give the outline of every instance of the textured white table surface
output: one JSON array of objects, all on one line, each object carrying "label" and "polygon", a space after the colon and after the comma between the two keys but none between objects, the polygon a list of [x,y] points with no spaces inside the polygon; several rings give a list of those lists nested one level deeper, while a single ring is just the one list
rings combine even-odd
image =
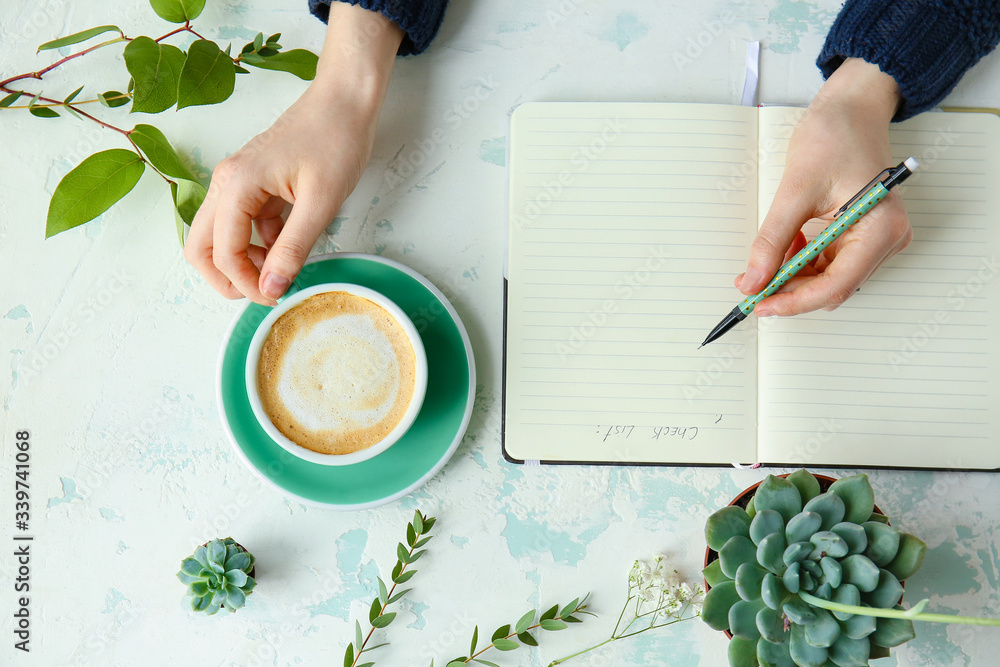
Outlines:
[{"label": "textured white table surface", "polygon": [[[503,462],[499,446],[502,257],[505,228],[505,135],[508,109],[529,100],[583,100],[739,102],[747,40],[762,40],[762,102],[806,104],[822,82],[813,62],[840,3],[797,0],[611,3],[594,0],[453,0],[442,30],[428,54],[398,60],[370,166],[360,184],[314,251],[366,251],[399,260],[428,276],[452,299],[471,333],[479,374],[476,409],[468,434],[454,458],[426,487],[394,504],[353,514],[323,511],[287,501],[244,468],[225,439],[216,406],[214,376],[220,340],[240,304],[222,300],[180,256],[166,188],[148,173],[128,197],[97,221],[44,242],[44,221],[50,194],[61,176],[92,151],[121,146],[118,135],[72,119],[46,120],[7,111],[0,118],[0,249],[0,351],[4,352],[0,520],[0,664],[11,665],[339,665],[356,616],[365,618],[377,570],[391,567],[396,544],[414,507],[438,517],[436,536],[387,636],[392,645],[373,653],[379,665],[425,667],[465,652],[475,623],[487,633],[533,606],[547,605],[590,591],[599,618],[543,638],[541,649],[491,656],[502,665],[539,665],[605,638],[615,623],[632,560],[663,552],[691,580],[700,572],[703,519],[763,473],[728,469],[519,467]],[[907,601],[930,597],[934,610],[1000,615],[1000,475],[879,471],[871,475],[882,508],[931,546],[923,570],[907,583]],[[225,105],[164,113],[152,119],[202,174],[274,120],[306,85],[290,76],[254,71]],[[38,43],[94,25],[117,23],[131,36],[170,30],[141,0],[98,2],[8,0],[0,11],[4,76],[52,63],[55,53],[34,54]],[[257,554],[259,585],[242,612],[204,617],[187,612],[175,574],[182,558],[210,537],[231,535]],[[320,49],[324,26],[307,14],[305,0],[212,0],[196,25],[210,37],[244,43],[258,31],[283,33],[282,44]],[[698,620],[578,658],[577,665],[724,665],[726,641]],[[17,430],[31,431],[31,654],[13,650],[13,441]],[[1000,650],[1000,631],[927,625],[885,665],[993,665]],[[29,88],[62,97],[84,82],[89,90],[124,89],[127,79],[119,50],[109,48],[62,68]],[[970,73],[948,100],[952,104],[1000,107],[1000,59],[994,54]],[[101,117],[125,126],[150,119],[98,107]]]}]

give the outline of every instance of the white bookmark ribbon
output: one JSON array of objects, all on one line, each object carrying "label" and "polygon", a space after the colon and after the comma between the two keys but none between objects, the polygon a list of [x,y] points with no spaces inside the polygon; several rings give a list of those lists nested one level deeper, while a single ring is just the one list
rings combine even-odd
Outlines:
[{"label": "white bookmark ribbon", "polygon": [[747,44],[746,67],[746,75],[742,94],[741,105],[746,106],[753,106],[757,96],[759,77],[759,67],[760,45],[760,41],[752,41]]}]

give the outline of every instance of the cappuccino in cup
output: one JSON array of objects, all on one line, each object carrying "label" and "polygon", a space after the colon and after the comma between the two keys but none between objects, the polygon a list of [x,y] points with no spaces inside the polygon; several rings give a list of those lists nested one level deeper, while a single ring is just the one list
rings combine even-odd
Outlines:
[{"label": "cappuccino in cup", "polygon": [[409,414],[416,392],[422,401],[423,387],[418,385],[418,356],[414,349],[413,335],[386,308],[372,300],[350,292],[337,290],[312,294],[282,314],[273,323],[260,349],[256,367],[256,388],[262,409],[273,426],[295,445],[323,455],[345,455],[361,451],[385,441]]}]

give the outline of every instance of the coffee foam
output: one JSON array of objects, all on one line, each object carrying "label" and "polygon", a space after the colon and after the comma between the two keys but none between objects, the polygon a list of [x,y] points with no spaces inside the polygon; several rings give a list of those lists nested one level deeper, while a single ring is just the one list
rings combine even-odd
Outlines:
[{"label": "coffee foam", "polygon": [[314,451],[327,454],[345,454],[363,449],[383,439],[401,420],[409,405],[415,386],[415,357],[405,330],[385,309],[370,300],[344,292],[327,292],[310,297],[281,316],[272,327],[261,350],[257,379],[258,389],[265,412],[280,432],[297,444]]}]

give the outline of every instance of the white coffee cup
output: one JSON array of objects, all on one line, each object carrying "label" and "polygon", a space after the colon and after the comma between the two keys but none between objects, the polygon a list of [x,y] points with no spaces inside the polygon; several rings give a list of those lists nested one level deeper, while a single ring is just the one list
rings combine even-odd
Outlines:
[{"label": "white coffee cup", "polygon": [[[247,393],[252,410],[262,428],[276,443],[298,458],[324,465],[350,465],[369,459],[385,451],[400,439],[412,425],[422,405],[426,390],[427,378],[427,362],[425,350],[419,334],[409,317],[389,298],[369,288],[349,283],[327,283],[310,287],[285,296],[260,323],[249,345],[245,374]],[[399,422],[384,438],[361,450],[343,454],[327,454],[314,451],[296,443],[284,435],[274,424],[265,412],[257,385],[258,363],[263,345],[275,322],[288,311],[313,296],[328,292],[343,292],[371,301],[391,315],[405,332],[414,354],[414,390],[408,406]]]}]

